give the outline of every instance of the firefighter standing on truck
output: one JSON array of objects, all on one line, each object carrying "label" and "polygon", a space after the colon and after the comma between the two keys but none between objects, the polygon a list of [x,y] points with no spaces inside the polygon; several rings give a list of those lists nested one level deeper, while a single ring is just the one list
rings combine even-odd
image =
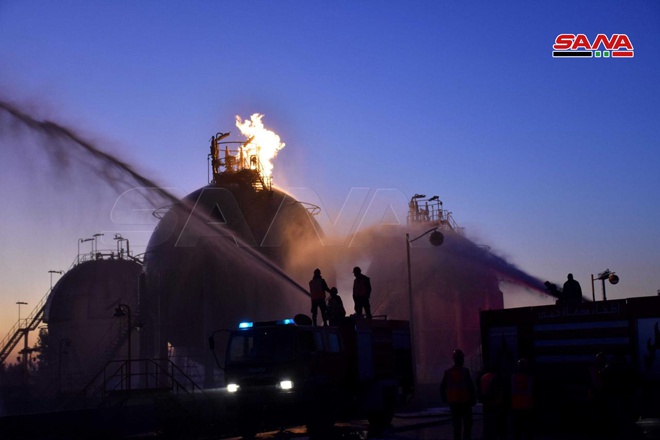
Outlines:
[{"label": "firefighter standing on truck", "polygon": [[334,287],[330,289],[330,296],[327,301],[327,309],[326,309],[328,321],[331,326],[335,326],[339,324],[342,319],[346,316],[346,312],[344,308],[342,299],[338,296],[338,288]]},{"label": "firefighter standing on truck", "polygon": [[327,325],[326,302],[325,292],[331,292],[326,282],[321,276],[321,272],[318,268],[314,270],[313,279],[309,281],[310,294],[311,298],[311,309],[313,324],[317,326],[317,319],[318,309],[321,309],[322,320],[324,325]]},{"label": "firefighter standing on truck", "polygon": [[354,309],[357,316],[362,316],[362,310],[364,309],[365,314],[368,319],[372,319],[370,304],[370,299],[371,289],[370,278],[363,274],[362,273],[360,267],[354,267],[353,273],[355,277],[353,288]]},{"label": "firefighter standing on truck", "polygon": [[440,389],[442,400],[449,405],[452,420],[453,434],[454,440],[470,440],[473,422],[472,413],[472,408],[476,403],[476,393],[469,369],[464,367],[464,353],[459,349],[454,351],[452,357],[455,364],[450,368],[445,370]]}]

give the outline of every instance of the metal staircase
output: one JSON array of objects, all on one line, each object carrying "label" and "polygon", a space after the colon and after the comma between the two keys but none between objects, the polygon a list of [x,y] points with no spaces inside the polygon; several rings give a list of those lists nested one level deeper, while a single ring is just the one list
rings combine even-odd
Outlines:
[{"label": "metal staircase", "polygon": [[51,291],[50,289],[40,301],[27,318],[18,320],[10,330],[0,344],[0,364],[4,362],[11,353],[17,346],[21,339],[24,339],[25,343],[25,349],[27,349],[27,339],[29,332],[36,330],[43,318],[45,309],[46,302]]}]

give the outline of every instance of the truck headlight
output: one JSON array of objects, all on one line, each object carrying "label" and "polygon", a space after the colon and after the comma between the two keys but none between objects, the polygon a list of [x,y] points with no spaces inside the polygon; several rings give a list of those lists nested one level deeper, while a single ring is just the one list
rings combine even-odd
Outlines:
[{"label": "truck headlight", "polygon": [[227,385],[227,391],[230,393],[234,393],[238,391],[239,387],[239,385],[234,383],[231,383]]},{"label": "truck headlight", "polygon": [[290,380],[281,380],[279,384],[280,388],[284,390],[289,390],[293,388],[293,382]]}]

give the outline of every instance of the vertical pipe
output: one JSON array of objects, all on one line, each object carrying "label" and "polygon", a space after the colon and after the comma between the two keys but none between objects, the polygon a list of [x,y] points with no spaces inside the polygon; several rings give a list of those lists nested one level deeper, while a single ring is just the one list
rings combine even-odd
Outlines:
[{"label": "vertical pipe", "polygon": [[131,390],[131,383],[132,379],[131,374],[131,364],[132,360],[131,355],[131,341],[132,337],[131,316],[131,311],[129,306],[126,306],[128,313],[128,361],[127,370],[128,382],[127,386],[129,393]]},{"label": "vertical pipe", "polygon": [[24,335],[24,347],[23,354],[24,352],[23,359],[23,366],[25,377],[26,382],[27,384],[28,368],[28,361],[29,357],[28,344],[28,338],[29,330],[26,324],[26,328],[23,329]]},{"label": "vertical pipe", "polygon": [[416,347],[415,341],[414,318],[412,291],[411,268],[410,243],[409,233],[406,233],[407,270],[408,280],[408,292],[410,320],[410,332],[411,354],[412,362],[413,366],[412,370],[413,376],[413,392],[417,392],[417,378]]}]

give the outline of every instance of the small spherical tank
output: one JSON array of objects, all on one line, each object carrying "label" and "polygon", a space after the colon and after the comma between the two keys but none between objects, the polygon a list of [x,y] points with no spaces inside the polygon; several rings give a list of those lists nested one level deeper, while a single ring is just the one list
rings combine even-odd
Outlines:
[{"label": "small spherical tank", "polygon": [[[128,313],[134,327],[140,322],[138,303],[139,284],[143,266],[135,261],[124,259],[99,259],[80,263],[64,274],[53,288],[46,304],[44,320],[48,325],[51,355],[51,359],[56,359],[59,366],[60,385],[63,391],[72,391],[84,387],[93,376],[99,373],[107,362],[116,359],[128,359]],[[132,333],[134,356],[139,350],[137,337]],[[116,316],[116,310],[121,304],[125,312],[123,317]]]}]

